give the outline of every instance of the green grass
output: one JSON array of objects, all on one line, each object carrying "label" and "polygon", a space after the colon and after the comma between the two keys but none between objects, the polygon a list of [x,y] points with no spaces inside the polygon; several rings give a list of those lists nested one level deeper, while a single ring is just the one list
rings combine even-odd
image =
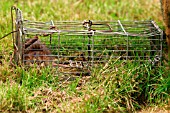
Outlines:
[{"label": "green grass", "polygon": [[[16,67],[10,66],[10,59],[13,51],[12,38],[13,37],[9,36],[4,39],[0,40],[0,55],[2,55],[0,67],[0,112],[16,111],[36,112],[78,112],[76,113],[85,112],[95,113],[110,112],[137,112],[142,109],[142,111],[149,108],[153,109],[157,108],[160,109],[168,109],[170,106],[168,106],[170,89],[170,76],[166,66],[164,66],[153,68],[147,63],[142,64],[123,61],[118,59],[113,61],[111,60],[104,66],[99,66],[99,68],[94,68],[91,76],[83,76],[77,77],[71,76],[69,80],[67,76],[57,74],[55,69],[47,68],[39,68],[36,66],[27,70],[19,66]],[[161,16],[159,0],[115,0],[100,0],[96,1],[92,0],[50,0],[46,1],[38,0],[0,0],[0,37],[11,31],[11,25],[10,8],[14,5],[18,7],[22,10],[24,18],[35,21],[66,20],[81,20],[79,21],[88,20],[118,20],[116,19],[125,20],[154,20],[163,28],[162,18]]]}]

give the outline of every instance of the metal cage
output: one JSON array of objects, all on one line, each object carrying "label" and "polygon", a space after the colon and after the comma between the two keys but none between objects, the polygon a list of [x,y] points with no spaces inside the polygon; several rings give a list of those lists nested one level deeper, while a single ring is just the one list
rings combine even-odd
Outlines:
[{"label": "metal cage", "polygon": [[[112,60],[120,59],[121,60],[128,60],[138,62],[149,62],[154,60],[158,61],[158,65],[160,65],[160,60],[162,57],[162,46],[163,34],[162,30],[158,27],[154,21],[97,21],[66,21],[59,21],[39,22],[32,21],[26,20],[22,18],[22,12],[18,8],[14,8],[16,12],[15,27],[17,32],[14,37],[15,56],[15,60],[17,63],[20,62],[25,66],[29,66],[35,63],[42,66],[52,65],[53,67],[57,67],[58,72],[69,73],[90,73],[91,69],[100,65],[104,65],[106,63],[111,59]],[[27,42],[31,42],[32,43],[27,45]]]}]

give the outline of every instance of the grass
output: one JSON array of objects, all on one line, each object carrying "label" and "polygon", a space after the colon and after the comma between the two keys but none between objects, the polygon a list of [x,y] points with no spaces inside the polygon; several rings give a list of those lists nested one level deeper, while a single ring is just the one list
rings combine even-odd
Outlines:
[{"label": "grass", "polygon": [[[0,40],[0,53],[2,57],[0,60],[3,64],[0,64],[0,111],[5,112],[9,111],[34,112],[90,112],[130,112],[146,112],[163,110],[165,113],[169,108],[170,76],[166,66],[164,66],[153,68],[147,63],[141,64],[122,61],[118,59],[115,61],[110,60],[104,67],[102,65],[100,68],[94,69],[91,76],[82,76],[74,78],[72,77],[69,78],[62,75],[58,75],[55,69],[47,68],[40,69],[36,66],[27,70],[19,66],[16,67],[10,66],[10,58],[13,52],[12,39],[10,35],[4,39]],[[11,25],[10,8],[13,4],[22,10],[24,18],[35,21],[66,20],[118,20],[116,19],[125,20],[147,20],[151,19],[156,21],[161,28],[163,28],[162,18],[161,16],[159,0],[153,0],[152,2],[149,0],[120,0],[122,1],[114,0],[97,0],[99,1],[89,0],[84,1],[82,0],[64,0],[66,1],[58,0],[51,0],[47,1],[35,0],[37,1],[29,0],[0,0],[0,37],[11,31]]]}]

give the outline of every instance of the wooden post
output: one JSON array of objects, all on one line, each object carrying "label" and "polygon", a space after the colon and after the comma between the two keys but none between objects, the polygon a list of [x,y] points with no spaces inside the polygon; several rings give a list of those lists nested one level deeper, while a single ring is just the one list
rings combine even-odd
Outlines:
[{"label": "wooden post", "polygon": [[168,63],[170,68],[170,0],[160,0],[161,4],[161,8],[164,22],[165,26],[166,39],[168,46]]}]

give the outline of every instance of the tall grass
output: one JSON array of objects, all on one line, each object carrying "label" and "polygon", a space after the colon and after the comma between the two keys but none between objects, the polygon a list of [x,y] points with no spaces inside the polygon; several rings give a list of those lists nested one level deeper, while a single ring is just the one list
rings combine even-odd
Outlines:
[{"label": "tall grass", "polygon": [[[10,66],[10,58],[13,51],[11,35],[4,39],[0,40],[0,54],[2,57],[0,60],[3,64],[0,64],[0,111],[4,112],[9,111],[43,112],[120,112],[135,112],[148,106],[156,106],[167,105],[169,108],[170,79],[169,73],[165,66],[157,67],[153,68],[150,64],[146,63],[141,64],[118,60],[114,61],[110,60],[106,65],[96,69],[93,69],[91,76],[70,77],[70,79],[66,76],[57,74],[55,69],[47,68],[43,68],[43,69],[35,67],[28,69],[18,66],[16,67]],[[11,31],[11,26],[10,7],[14,5],[20,8],[23,12],[24,19],[27,19],[35,21],[66,20],[118,20],[116,19],[125,20],[146,20],[151,19],[156,21],[161,27],[163,27],[159,4],[159,0],[107,0],[100,0],[96,1],[92,0],[53,0],[44,1],[38,0],[0,0],[0,37]]]},{"label": "tall grass", "polygon": [[1,112],[5,110],[12,111],[23,111],[27,110],[29,104],[28,93],[24,87],[20,86],[13,81],[9,81],[5,83],[2,83],[1,81],[0,88],[0,108]]}]

